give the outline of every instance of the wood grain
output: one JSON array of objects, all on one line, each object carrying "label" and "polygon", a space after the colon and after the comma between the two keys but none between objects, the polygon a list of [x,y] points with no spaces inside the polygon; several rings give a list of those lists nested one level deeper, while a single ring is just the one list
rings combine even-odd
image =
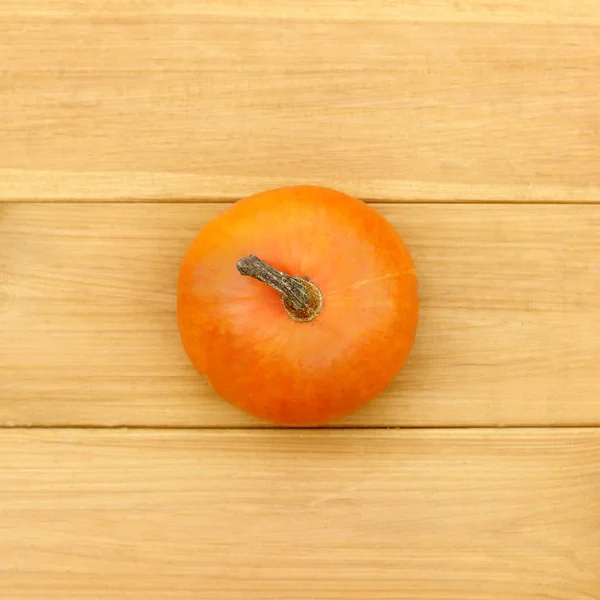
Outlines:
[{"label": "wood grain", "polygon": [[4,431],[0,433],[0,510],[2,517],[0,541],[0,595],[11,600],[82,598],[117,599],[306,600],[381,600],[483,600],[594,600],[600,597],[600,430],[554,430],[494,431],[204,431]]},{"label": "wood grain", "polygon": [[[466,205],[381,205],[375,205],[396,227],[414,254],[420,280],[421,316],[416,346],[402,375],[380,398],[353,416],[335,424],[364,426],[543,425],[600,424],[600,310],[600,206]],[[180,260],[200,226],[225,208],[219,204],[5,204],[0,213],[0,425],[261,426],[215,396],[188,363],[181,346],[175,320],[175,286]]]},{"label": "wood grain", "polygon": [[299,3],[288,0],[275,7],[265,1],[158,2],[154,0],[89,2],[70,0],[0,1],[0,170],[0,199],[10,200],[230,199],[273,186],[306,182],[341,187],[360,197],[387,200],[452,200],[600,202],[598,99],[600,95],[600,5],[596,0],[512,2],[429,0],[424,2],[348,1]]},{"label": "wood grain", "polygon": [[173,0],[167,3],[156,0],[104,0],[98,3],[73,0],[3,0],[0,4],[0,16],[49,17],[56,19],[72,19],[90,17],[135,18],[166,18],[175,16],[196,17],[225,17],[240,20],[266,19],[281,20],[299,19],[317,21],[327,20],[340,21],[380,21],[407,21],[452,23],[473,22],[480,24],[492,23],[600,25],[600,5],[593,0],[581,0],[575,4],[568,0],[529,0],[525,2],[506,0],[408,0],[401,2],[391,2],[387,0],[331,0],[325,4],[317,0],[309,0],[299,3],[294,0],[282,0],[274,4],[266,0],[243,2],[239,0],[212,0],[208,2],[198,3],[187,0]]}]

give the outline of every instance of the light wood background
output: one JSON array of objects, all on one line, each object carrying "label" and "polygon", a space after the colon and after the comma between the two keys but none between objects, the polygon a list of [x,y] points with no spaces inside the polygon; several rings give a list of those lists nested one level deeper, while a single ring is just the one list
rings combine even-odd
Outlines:
[{"label": "light wood background", "polygon": [[[329,2],[192,0],[0,0],[0,598],[8,600],[117,599],[154,600],[600,600],[600,2],[561,0],[333,0]],[[396,226],[415,256],[423,308],[417,342],[404,372],[381,397],[352,417],[316,430],[277,429],[246,416],[216,397],[185,360],[175,324],[175,284],[179,262],[196,231],[237,197],[292,182],[333,186],[372,202]]]}]

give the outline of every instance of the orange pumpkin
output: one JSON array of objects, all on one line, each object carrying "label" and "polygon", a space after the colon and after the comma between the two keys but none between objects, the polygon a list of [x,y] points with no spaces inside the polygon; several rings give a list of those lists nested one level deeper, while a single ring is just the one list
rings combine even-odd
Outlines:
[{"label": "orange pumpkin", "polygon": [[192,363],[222,398],[252,415],[277,424],[304,426],[322,424],[354,412],[380,393],[398,373],[413,346],[418,316],[417,278],[410,253],[390,223],[368,204],[339,192],[315,186],[295,186],[263,192],[241,200],[206,225],[196,237],[182,261],[178,284],[178,323],[184,348]]}]

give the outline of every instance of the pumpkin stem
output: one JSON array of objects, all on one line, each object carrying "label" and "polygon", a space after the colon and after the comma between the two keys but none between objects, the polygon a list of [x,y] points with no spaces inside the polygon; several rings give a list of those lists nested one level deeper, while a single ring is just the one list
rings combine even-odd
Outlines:
[{"label": "pumpkin stem", "polygon": [[318,316],[323,306],[323,299],[321,291],[315,284],[299,277],[292,276],[277,270],[253,255],[249,255],[237,261],[237,269],[242,275],[252,277],[268,285],[280,293],[283,305],[291,319],[298,322],[306,322],[311,321]]}]

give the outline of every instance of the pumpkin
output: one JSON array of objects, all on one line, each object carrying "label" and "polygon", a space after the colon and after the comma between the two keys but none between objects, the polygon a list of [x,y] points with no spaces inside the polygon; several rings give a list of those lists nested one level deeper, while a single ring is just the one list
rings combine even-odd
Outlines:
[{"label": "pumpkin", "polygon": [[390,223],[370,205],[341,192],[317,186],[295,186],[265,191],[238,201],[202,228],[182,259],[178,282],[178,324],[183,346],[194,367],[201,372],[220,397],[250,414],[275,424],[301,426],[319,425],[351,414],[381,393],[400,371],[413,345],[418,319],[417,279],[410,252]]}]

